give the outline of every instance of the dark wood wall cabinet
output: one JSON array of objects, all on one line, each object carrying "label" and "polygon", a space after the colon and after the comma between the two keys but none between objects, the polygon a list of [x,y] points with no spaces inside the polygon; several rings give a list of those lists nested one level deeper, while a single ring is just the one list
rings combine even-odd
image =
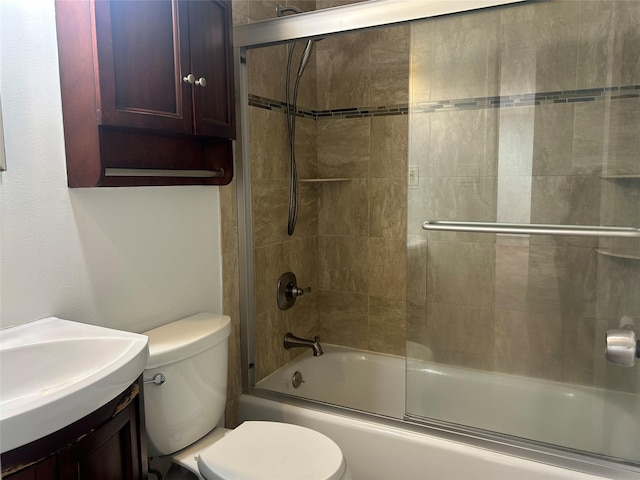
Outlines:
[{"label": "dark wood wall cabinet", "polygon": [[231,5],[228,0],[56,0],[56,17],[68,182],[70,187],[202,184],[217,185],[230,183],[233,173],[232,141],[235,137],[235,121]]},{"label": "dark wood wall cabinet", "polygon": [[1,454],[2,479],[11,480],[140,480],[148,478],[147,456],[142,395],[142,381],[141,377],[118,397],[90,414],[59,431],[23,446]]}]

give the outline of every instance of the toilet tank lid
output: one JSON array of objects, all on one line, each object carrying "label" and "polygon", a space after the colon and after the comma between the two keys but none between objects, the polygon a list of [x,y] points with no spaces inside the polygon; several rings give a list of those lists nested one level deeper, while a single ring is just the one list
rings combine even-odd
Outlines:
[{"label": "toilet tank lid", "polygon": [[147,365],[147,369],[158,367],[179,361],[192,356],[214,346],[228,338],[230,331],[230,318],[225,315],[206,313],[201,313],[155,328],[143,333],[149,337],[149,355]]}]

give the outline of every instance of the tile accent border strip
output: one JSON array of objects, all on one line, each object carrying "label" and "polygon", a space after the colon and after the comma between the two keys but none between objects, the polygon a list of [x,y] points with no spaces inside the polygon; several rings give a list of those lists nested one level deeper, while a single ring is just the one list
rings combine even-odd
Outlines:
[{"label": "tile accent border strip", "polygon": [[[357,107],[326,110],[316,110],[301,108],[297,108],[297,116],[318,120],[324,118],[354,118],[389,115],[400,115],[409,113],[409,108],[407,104],[400,104],[400,105],[369,107]],[[285,112],[286,108],[285,102],[249,94],[248,102],[250,106],[271,110]]]},{"label": "tile accent border strip", "polygon": [[[455,111],[494,108],[503,108],[563,103],[571,103],[636,98],[640,97],[640,85],[631,85],[575,90],[571,90],[486,97],[465,98],[444,100],[428,102],[419,102],[411,109],[411,113],[432,113],[442,111]],[[317,120],[328,118],[357,118],[408,114],[410,110],[408,103],[396,105],[368,107],[355,107],[325,110],[317,110],[301,108],[297,108],[297,116]],[[255,95],[249,94],[248,102],[250,106],[271,110],[285,112],[286,108],[284,102]]]}]

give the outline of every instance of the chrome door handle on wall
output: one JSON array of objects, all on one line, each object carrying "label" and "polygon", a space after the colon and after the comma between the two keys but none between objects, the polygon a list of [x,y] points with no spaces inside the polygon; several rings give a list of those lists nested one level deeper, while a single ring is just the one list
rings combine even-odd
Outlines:
[{"label": "chrome door handle on wall", "polygon": [[279,309],[284,310],[291,308],[294,305],[296,298],[311,291],[311,287],[301,288],[297,287],[297,280],[295,275],[291,272],[286,272],[279,278],[277,288],[276,296]]},{"label": "chrome door handle on wall", "polygon": [[592,226],[543,224],[524,224],[489,222],[455,221],[430,220],[423,223],[422,227],[424,230],[441,231],[475,232],[480,233],[515,234],[569,236],[632,238],[640,238],[640,228],[632,227]]}]

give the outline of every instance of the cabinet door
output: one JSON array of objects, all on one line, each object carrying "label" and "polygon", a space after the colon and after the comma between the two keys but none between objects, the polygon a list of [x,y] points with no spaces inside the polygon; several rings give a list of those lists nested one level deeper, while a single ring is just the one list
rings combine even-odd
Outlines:
[{"label": "cabinet door", "polygon": [[141,480],[146,477],[146,466],[140,462],[146,462],[146,458],[141,458],[138,442],[138,431],[136,421],[135,403],[131,403],[115,417],[95,431],[59,453],[60,478],[66,480]]},{"label": "cabinet door", "polygon": [[188,11],[176,0],[139,1],[135,0],[96,1],[95,7],[96,37],[100,83],[101,124],[105,125],[148,128],[187,133],[192,133],[191,85],[182,80],[189,68]]},{"label": "cabinet door", "polygon": [[7,480],[58,480],[57,469],[57,457],[52,456],[15,474],[4,477]]},{"label": "cabinet door", "polygon": [[235,117],[234,88],[231,27],[231,9],[230,2],[217,0],[189,1],[189,20],[190,42],[191,70],[197,80],[204,78],[207,85],[194,84],[193,96],[195,124],[195,133],[202,135],[211,135],[226,138],[235,138]]}]

